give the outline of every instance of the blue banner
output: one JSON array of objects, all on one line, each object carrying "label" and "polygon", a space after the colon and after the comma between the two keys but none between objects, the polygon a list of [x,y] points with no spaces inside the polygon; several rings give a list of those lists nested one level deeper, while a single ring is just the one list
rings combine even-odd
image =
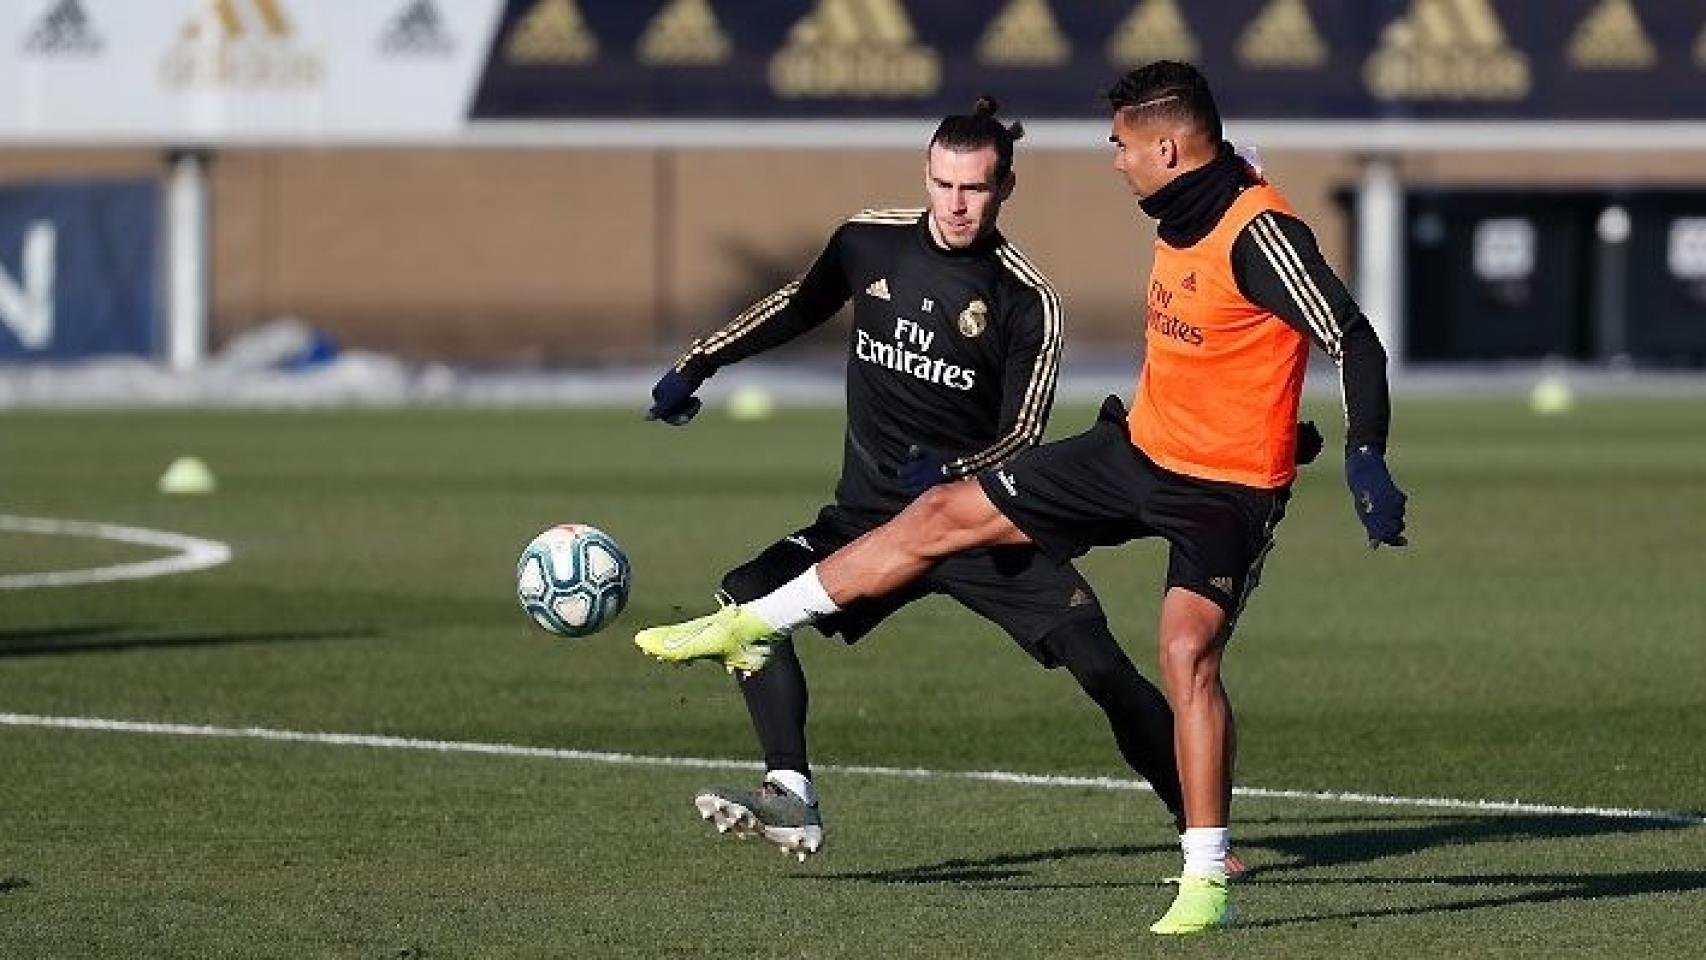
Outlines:
[{"label": "blue banner", "polygon": [[1100,95],[1121,72],[1154,59],[1187,59],[1205,69],[1229,118],[1383,120],[1387,119],[1642,120],[1706,119],[1706,5],[1663,0],[1111,0],[507,0],[472,109],[475,119],[932,117],[966,110],[979,93],[994,93],[1017,118],[1089,119],[1104,116]]},{"label": "blue banner", "polygon": [[155,355],[158,341],[157,252],[159,237],[159,200],[157,184],[144,180],[58,182],[0,187],[0,361],[73,359],[101,355]]}]

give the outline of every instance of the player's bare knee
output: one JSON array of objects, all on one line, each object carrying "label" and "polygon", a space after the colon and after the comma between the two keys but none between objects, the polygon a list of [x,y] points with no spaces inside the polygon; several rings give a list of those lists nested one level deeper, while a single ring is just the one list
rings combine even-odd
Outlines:
[{"label": "player's bare knee", "polygon": [[994,505],[976,480],[967,479],[934,488],[919,499],[929,498],[925,509],[929,511],[936,542],[936,555],[943,555],[975,547],[1029,542],[1022,532]]},{"label": "player's bare knee", "polygon": [[1220,655],[1220,648],[1212,634],[1191,630],[1173,630],[1162,633],[1159,654],[1164,669],[1170,677],[1188,678],[1194,683],[1202,683],[1218,678]]}]

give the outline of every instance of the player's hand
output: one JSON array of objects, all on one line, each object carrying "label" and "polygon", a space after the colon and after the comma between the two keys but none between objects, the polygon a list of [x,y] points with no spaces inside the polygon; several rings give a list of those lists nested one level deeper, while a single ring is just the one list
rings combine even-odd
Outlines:
[{"label": "player's hand", "polygon": [[900,465],[897,476],[904,491],[908,496],[916,497],[931,487],[944,482],[948,479],[945,469],[945,457],[937,451],[914,446],[909,449],[908,459]]},{"label": "player's hand", "polygon": [[1407,497],[1394,483],[1381,451],[1365,446],[1351,451],[1346,458],[1346,475],[1357,516],[1367,531],[1371,549],[1383,544],[1397,547],[1406,546],[1404,514]]},{"label": "player's hand", "polygon": [[1299,422],[1296,428],[1296,443],[1294,460],[1297,465],[1308,465],[1316,459],[1324,447],[1324,438],[1312,420]]},{"label": "player's hand", "polygon": [[652,390],[653,404],[644,417],[648,420],[660,420],[673,426],[683,426],[693,419],[702,407],[702,400],[693,395],[704,380],[671,369],[660,378]]}]

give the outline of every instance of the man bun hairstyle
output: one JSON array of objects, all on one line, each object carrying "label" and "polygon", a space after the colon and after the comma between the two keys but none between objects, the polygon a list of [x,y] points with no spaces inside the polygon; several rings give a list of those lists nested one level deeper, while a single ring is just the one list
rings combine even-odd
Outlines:
[{"label": "man bun hairstyle", "polygon": [[1115,112],[1125,114],[1128,122],[1150,119],[1158,119],[1187,124],[1215,143],[1223,139],[1221,116],[1206,79],[1197,68],[1187,63],[1163,60],[1134,69],[1119,79],[1107,92],[1107,99]]},{"label": "man bun hairstyle", "polygon": [[941,122],[930,141],[931,146],[938,145],[955,152],[970,152],[993,146],[997,154],[995,181],[1000,184],[1011,174],[1015,143],[1025,135],[1022,124],[1016,121],[1007,126],[995,118],[1000,106],[995,98],[986,94],[978,97],[971,114],[946,116]]}]

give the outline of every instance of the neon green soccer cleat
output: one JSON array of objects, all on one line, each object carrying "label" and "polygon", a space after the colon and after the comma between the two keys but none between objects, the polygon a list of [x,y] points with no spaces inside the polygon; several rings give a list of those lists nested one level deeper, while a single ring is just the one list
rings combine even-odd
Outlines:
[{"label": "neon green soccer cleat", "polygon": [[720,661],[729,671],[757,672],[767,664],[771,654],[770,642],[781,637],[781,633],[761,618],[738,605],[728,605],[712,614],[682,623],[647,628],[635,634],[635,643],[642,652],[664,663],[685,663],[695,660],[708,659]]},{"label": "neon green soccer cleat", "polygon": [[1226,877],[1186,874],[1179,879],[1179,890],[1172,905],[1165,915],[1149,928],[1153,933],[1167,935],[1189,934],[1233,926],[1236,922],[1236,913],[1231,902]]}]

